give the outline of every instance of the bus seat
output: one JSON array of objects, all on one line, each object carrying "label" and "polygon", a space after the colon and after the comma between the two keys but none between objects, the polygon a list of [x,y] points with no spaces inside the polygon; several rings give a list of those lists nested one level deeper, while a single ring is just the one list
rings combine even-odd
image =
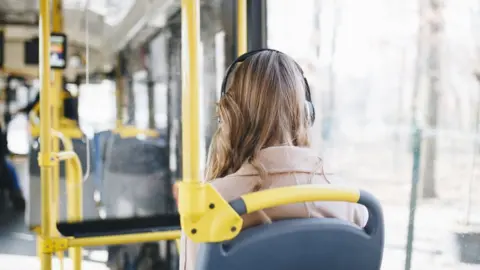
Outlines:
[{"label": "bus seat", "polygon": [[315,218],[283,220],[246,229],[232,240],[221,243],[208,243],[200,244],[198,253],[196,270],[218,270],[222,269],[237,270],[265,270],[269,269],[284,270],[379,270],[382,262],[384,239],[383,215],[380,206],[373,197],[368,197],[368,203],[363,204],[369,209],[369,218],[366,227],[362,229],[346,221],[329,218]]},{"label": "bus seat", "polygon": [[284,270],[380,270],[383,245],[383,241],[379,239],[373,239],[360,229],[343,221],[332,219],[317,219],[312,218],[280,221],[248,229],[239,234],[236,238],[229,242],[201,244],[197,257],[198,259],[197,270],[218,270],[222,269],[237,270],[265,270],[269,269]]}]

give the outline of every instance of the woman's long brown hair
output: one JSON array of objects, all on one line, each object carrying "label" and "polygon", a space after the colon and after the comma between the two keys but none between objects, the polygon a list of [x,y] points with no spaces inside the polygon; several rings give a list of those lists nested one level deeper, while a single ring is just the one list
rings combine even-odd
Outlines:
[{"label": "woman's long brown hair", "polygon": [[262,51],[250,57],[236,66],[227,83],[226,94],[221,97],[217,108],[220,120],[219,128],[214,135],[208,156],[207,165],[206,180],[212,180],[235,172],[245,163],[250,163],[258,169],[261,175],[265,174],[262,165],[255,160],[259,151],[267,147],[284,145],[305,147],[310,146],[308,131],[309,121],[305,108],[305,93],[306,89],[301,71],[292,58],[282,53],[271,51]]}]

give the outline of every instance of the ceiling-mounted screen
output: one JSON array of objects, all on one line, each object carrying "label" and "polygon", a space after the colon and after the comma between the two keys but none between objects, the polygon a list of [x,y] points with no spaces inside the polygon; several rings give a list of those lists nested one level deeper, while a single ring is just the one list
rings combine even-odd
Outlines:
[{"label": "ceiling-mounted screen", "polygon": [[67,60],[67,38],[65,34],[59,33],[53,33],[51,34],[50,51],[51,51],[50,58],[50,64],[51,68],[56,69],[65,69]]}]

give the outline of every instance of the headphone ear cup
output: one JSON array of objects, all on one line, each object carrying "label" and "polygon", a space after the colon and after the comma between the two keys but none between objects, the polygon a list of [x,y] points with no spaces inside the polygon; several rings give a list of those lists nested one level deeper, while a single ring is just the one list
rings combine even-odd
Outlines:
[{"label": "headphone ear cup", "polygon": [[306,111],[309,123],[312,126],[314,124],[315,118],[315,109],[313,103],[309,101],[305,101],[305,103]]}]

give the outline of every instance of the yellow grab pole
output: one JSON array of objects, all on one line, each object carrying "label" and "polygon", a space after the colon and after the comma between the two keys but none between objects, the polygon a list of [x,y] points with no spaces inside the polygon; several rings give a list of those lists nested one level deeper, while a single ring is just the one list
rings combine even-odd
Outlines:
[{"label": "yellow grab pole", "polygon": [[[65,165],[66,177],[67,201],[67,220],[70,222],[74,222],[81,221],[83,218],[82,214],[83,198],[83,174],[81,164],[77,154],[74,151],[72,140],[56,130],[53,130],[52,134],[56,137],[55,138],[61,141],[64,147],[64,151],[56,153],[56,159],[59,161],[66,161]],[[74,247],[69,249],[69,255],[73,261],[73,270],[80,270],[82,263],[82,252],[81,247]]]},{"label": "yellow grab pole", "polygon": [[182,58],[182,121],[183,161],[183,177],[185,182],[198,183],[201,177],[200,166],[200,108],[199,81],[199,51],[200,35],[199,0],[182,0]]},{"label": "yellow grab pole", "polygon": [[237,0],[237,42],[238,56],[247,52],[247,0]]},{"label": "yellow grab pole", "polygon": [[[41,235],[42,241],[51,238],[51,223],[50,208],[52,172],[53,166],[55,162],[52,151],[52,137],[50,132],[51,126],[51,122],[50,73],[50,0],[41,0],[39,9],[40,17],[39,23],[40,41],[39,46],[40,62],[39,71],[41,83],[40,102],[40,142],[39,165],[41,169]],[[41,270],[51,270],[51,254],[46,252],[42,252],[41,259]]]},{"label": "yellow grab pole", "polygon": [[[82,211],[83,177],[81,165],[80,161],[76,153],[72,152],[73,157],[66,160],[67,192],[67,218],[69,222],[77,222],[82,220]],[[76,270],[80,270],[82,261],[82,251],[81,247],[73,247],[69,249],[69,255],[71,258],[74,266],[73,269]],[[60,156],[63,153],[59,153]]]},{"label": "yellow grab pole", "polygon": [[[56,96],[52,99],[52,103],[56,108],[58,115],[59,120],[64,115],[59,112],[63,109],[62,94],[63,87],[62,70],[54,70],[54,88],[53,92]],[[53,21],[52,28],[53,32],[62,33],[64,29],[63,24],[64,26],[63,19],[63,0],[52,0],[52,6],[53,4],[52,13],[52,23]]]},{"label": "yellow grab pole", "polygon": [[[61,95],[62,91],[62,71],[58,70],[53,70],[54,75],[53,86],[51,90],[52,94],[52,103],[53,107],[52,116],[52,128],[59,131],[60,125],[60,119],[63,114],[61,112],[63,107]],[[53,189],[51,205],[52,219],[51,226],[52,224],[52,235],[56,237],[60,235],[56,229],[55,223],[59,220],[59,205],[60,183],[60,174],[59,165],[57,162],[53,168],[53,178],[52,189]],[[63,32],[63,13],[62,0],[52,0],[52,31],[58,33]],[[53,152],[56,153],[60,150],[58,138],[54,137],[53,140]],[[64,252],[57,252],[57,256],[60,260],[62,265],[63,265]]]},{"label": "yellow grab pole", "polygon": [[186,216],[200,216],[206,209],[204,204],[205,198],[205,191],[201,188],[200,155],[200,106],[199,83],[199,61],[200,25],[199,11],[200,7],[199,0],[182,0],[181,4],[182,34],[182,38],[181,42],[182,46],[182,141],[183,181],[180,186],[179,199],[179,211],[182,216],[181,221],[183,227]]},{"label": "yellow grab pole", "polygon": [[174,230],[172,231],[166,231],[152,232],[131,234],[110,236],[102,236],[79,238],[68,239],[68,246],[73,247],[101,246],[110,245],[120,245],[137,243],[150,242],[154,242],[168,240],[173,240],[181,238],[181,231]]}]

